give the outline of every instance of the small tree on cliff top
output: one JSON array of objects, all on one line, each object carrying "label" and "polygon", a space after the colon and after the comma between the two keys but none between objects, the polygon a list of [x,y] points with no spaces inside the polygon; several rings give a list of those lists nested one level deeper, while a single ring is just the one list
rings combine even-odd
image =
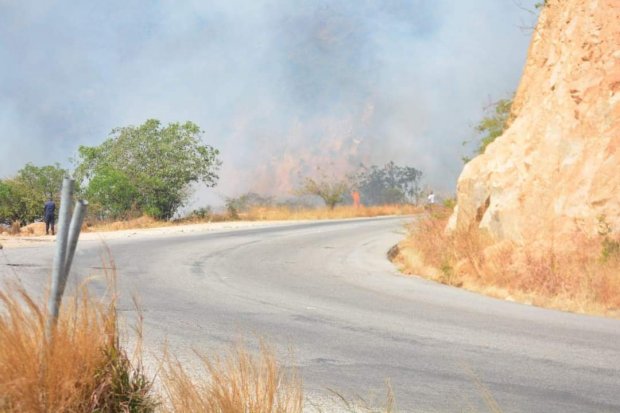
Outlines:
[{"label": "small tree on cliff top", "polygon": [[475,129],[481,136],[480,144],[477,150],[478,154],[483,154],[489,144],[493,142],[497,137],[501,136],[507,127],[513,101],[512,99],[501,99],[493,105],[493,109],[490,115],[484,117],[478,124]]},{"label": "small tree on cliff top", "polygon": [[[501,99],[494,103],[484,111],[488,114],[480,120],[474,129],[479,137],[479,142],[473,157],[483,154],[488,146],[498,137],[502,135],[509,125],[511,111],[513,100],[511,97],[505,99]],[[467,155],[462,158],[465,163],[469,162],[472,158]],[[464,141],[463,145],[467,144],[471,141]]]}]

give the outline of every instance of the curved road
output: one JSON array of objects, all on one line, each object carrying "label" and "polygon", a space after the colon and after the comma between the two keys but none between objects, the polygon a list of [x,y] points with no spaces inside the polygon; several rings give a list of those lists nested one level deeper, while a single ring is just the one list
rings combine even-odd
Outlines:
[{"label": "curved road", "polygon": [[[264,336],[286,354],[286,348],[293,348],[295,363],[300,367],[307,393],[322,394],[329,388],[370,399],[374,393],[379,400],[389,377],[395,393],[399,411],[449,412],[462,411],[490,411],[484,395],[489,392],[504,412],[620,412],[620,321],[559,312],[493,299],[419,279],[400,276],[386,257],[386,251],[404,236],[402,217],[297,224],[220,232],[108,241],[118,268],[121,290],[138,294],[144,313],[148,345],[158,348],[164,340],[184,359],[194,348],[209,351],[223,348],[241,337]],[[50,246],[4,250],[11,267],[0,259],[0,276],[9,277],[15,269],[26,285],[41,286],[54,253]],[[81,242],[74,266],[80,279],[100,266],[101,242]],[[120,306],[131,314],[130,300],[125,296]]]}]

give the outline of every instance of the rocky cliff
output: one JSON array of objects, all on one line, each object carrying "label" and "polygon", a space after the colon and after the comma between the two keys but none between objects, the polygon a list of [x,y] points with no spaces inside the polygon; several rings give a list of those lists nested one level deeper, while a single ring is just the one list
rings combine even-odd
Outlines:
[{"label": "rocky cliff", "polygon": [[524,71],[512,108],[512,121],[506,132],[487,148],[486,152],[468,163],[459,178],[457,189],[458,205],[450,221],[449,229],[470,228],[473,224],[487,230],[494,240],[512,240],[518,244],[544,243],[569,240],[577,234],[596,235],[600,216],[604,218],[616,232],[620,231],[620,0],[547,0],[533,34]]}]

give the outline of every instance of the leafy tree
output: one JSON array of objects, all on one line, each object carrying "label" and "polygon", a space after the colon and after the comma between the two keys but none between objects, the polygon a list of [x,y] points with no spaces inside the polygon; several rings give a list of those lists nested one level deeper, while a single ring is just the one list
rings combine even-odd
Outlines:
[{"label": "leafy tree", "polygon": [[512,99],[501,99],[494,104],[492,113],[489,115],[484,117],[478,124],[475,129],[478,134],[482,135],[481,138],[480,144],[477,150],[478,154],[483,154],[489,144],[493,142],[497,137],[501,136],[507,127],[512,105]]},{"label": "leafy tree", "polygon": [[[501,99],[493,104],[490,108],[487,108],[487,114],[475,127],[475,131],[479,136],[480,141],[474,155],[476,156],[484,153],[489,144],[490,144],[498,137],[502,135],[509,125],[511,110],[513,100],[511,97],[506,99]],[[463,159],[464,163],[469,162],[472,158],[468,156],[464,156]],[[466,141],[462,143],[465,145],[470,142]]]},{"label": "leafy tree", "polygon": [[[181,123],[171,123],[163,127],[158,120],[151,119],[137,127],[131,126],[114,129],[110,137],[99,146],[93,147],[80,146],[76,177],[82,182],[87,183],[86,191],[96,195],[98,201],[115,203],[115,213],[120,213],[122,208],[134,207],[139,211],[160,219],[170,219],[175,213],[188,199],[192,183],[202,183],[210,187],[216,185],[218,179],[217,171],[221,163],[217,157],[220,151],[202,142],[200,128],[192,122]],[[106,195],[106,183],[114,183],[113,189]],[[132,202],[127,202],[131,196]]]},{"label": "leafy tree", "polygon": [[94,175],[90,181],[85,192],[86,197],[93,206],[99,218],[104,219],[110,218],[114,219],[125,218],[132,212],[134,204],[138,198],[138,192],[129,179],[123,172],[103,165]]},{"label": "leafy tree", "polygon": [[325,203],[329,209],[334,209],[335,205],[343,201],[345,194],[349,191],[349,186],[347,182],[342,180],[330,180],[323,176],[322,178],[317,180],[310,178],[305,178],[301,186],[296,192],[300,195],[312,195],[319,196]]},{"label": "leafy tree", "polygon": [[15,177],[0,182],[0,218],[4,221],[20,221],[23,225],[42,217],[43,202],[48,198],[52,198],[58,202],[63,179],[68,173],[57,164],[39,167],[29,163],[19,170]]},{"label": "leafy tree", "polygon": [[17,178],[26,185],[31,188],[34,193],[41,198],[38,202],[42,202],[44,198],[56,198],[60,193],[64,177],[68,175],[68,171],[61,168],[59,164],[50,165],[38,167],[29,162],[22,169],[18,171]]},{"label": "leafy tree", "polygon": [[0,222],[7,223],[18,221],[25,221],[25,216],[26,206],[24,201],[24,197],[22,193],[23,189],[23,185],[22,185],[14,179],[0,180]]},{"label": "leafy tree", "polygon": [[359,172],[350,179],[353,181],[353,186],[359,190],[361,196],[362,202],[368,205],[387,204],[394,204],[410,202],[417,202],[421,192],[420,184],[423,173],[419,170],[413,167],[407,166],[398,166],[392,161],[381,167],[374,165],[367,167],[362,164]]}]

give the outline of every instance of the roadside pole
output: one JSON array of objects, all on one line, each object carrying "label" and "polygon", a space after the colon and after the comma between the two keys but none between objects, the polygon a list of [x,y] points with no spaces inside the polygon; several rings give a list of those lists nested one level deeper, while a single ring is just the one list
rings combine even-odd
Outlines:
[{"label": "roadside pole", "polygon": [[88,203],[81,200],[76,203],[75,211],[72,217],[71,206],[75,181],[70,178],[65,178],[63,182],[59,215],[58,229],[55,252],[52,270],[52,278],[51,289],[48,304],[48,315],[46,327],[46,338],[49,342],[52,338],[53,329],[58,318],[60,307],[70,268],[72,263],[85,213]]},{"label": "roadside pole", "polygon": [[62,282],[59,286],[59,293],[62,300],[62,295],[63,295],[75,252],[88,203],[87,201],[81,200],[77,200],[69,229],[68,242],[68,248],[64,265]]}]

